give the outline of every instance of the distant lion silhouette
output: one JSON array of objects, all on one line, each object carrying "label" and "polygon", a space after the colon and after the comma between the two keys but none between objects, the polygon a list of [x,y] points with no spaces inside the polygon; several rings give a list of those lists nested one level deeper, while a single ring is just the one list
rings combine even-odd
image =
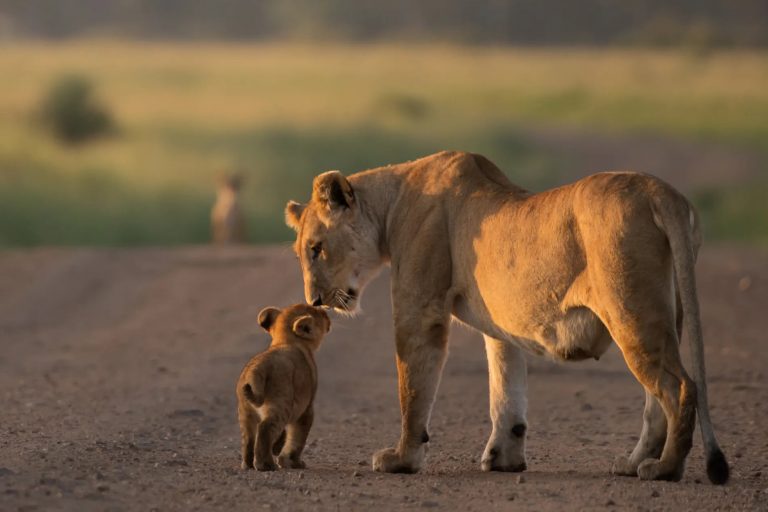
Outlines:
[{"label": "distant lion silhouette", "polygon": [[240,203],[239,194],[243,179],[239,173],[222,173],[218,179],[218,185],[217,198],[211,212],[211,236],[213,244],[240,244],[246,242],[246,231],[245,220]]}]

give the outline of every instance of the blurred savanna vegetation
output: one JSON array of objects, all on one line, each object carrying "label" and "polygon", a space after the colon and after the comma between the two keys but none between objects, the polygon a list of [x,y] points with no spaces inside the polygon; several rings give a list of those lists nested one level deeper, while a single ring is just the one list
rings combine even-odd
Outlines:
[{"label": "blurred savanna vegetation", "polygon": [[[249,223],[249,239],[255,242],[287,240],[291,234],[281,221],[286,199],[307,199],[313,175],[333,167],[346,173],[414,158],[443,149],[460,149],[485,153],[520,184],[535,191],[571,180],[571,161],[528,142],[528,129],[554,126],[567,130],[660,137],[746,152],[765,164],[768,160],[768,51],[757,49],[624,48],[471,46],[431,43],[162,42],[80,39],[54,42],[11,42],[0,44],[0,245],[78,244],[115,245],[198,243],[208,241],[208,217],[218,171],[237,169],[245,175],[243,199]],[[689,192],[704,214],[709,237],[768,243],[768,172],[748,182]],[[106,136],[80,143],[62,143],[49,133],[39,113],[46,94],[61,77],[74,75],[89,81],[97,103],[108,109],[114,126]]]}]

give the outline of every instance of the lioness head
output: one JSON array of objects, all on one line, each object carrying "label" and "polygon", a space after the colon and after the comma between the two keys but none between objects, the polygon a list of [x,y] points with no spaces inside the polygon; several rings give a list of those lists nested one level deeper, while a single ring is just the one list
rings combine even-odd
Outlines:
[{"label": "lioness head", "polygon": [[338,171],[328,171],[314,178],[311,200],[305,205],[290,200],[285,209],[286,223],[298,233],[294,247],[302,268],[306,301],[312,305],[330,307],[341,312],[352,313],[357,311],[364,286],[374,277],[381,264],[377,235],[364,218],[360,203],[349,181]]},{"label": "lioness head", "polygon": [[316,348],[324,336],[330,329],[331,322],[327,314],[322,309],[302,304],[298,304],[282,309],[271,307],[264,308],[259,314],[258,321],[259,325],[272,335],[273,339],[279,342],[286,341],[294,336],[312,343]]}]

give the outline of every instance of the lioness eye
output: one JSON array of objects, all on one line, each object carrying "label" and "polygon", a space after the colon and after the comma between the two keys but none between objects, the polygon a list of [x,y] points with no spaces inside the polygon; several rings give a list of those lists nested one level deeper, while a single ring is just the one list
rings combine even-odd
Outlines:
[{"label": "lioness eye", "polygon": [[320,243],[316,243],[311,246],[311,250],[312,252],[311,256],[313,261],[317,259],[322,251],[322,244]]}]

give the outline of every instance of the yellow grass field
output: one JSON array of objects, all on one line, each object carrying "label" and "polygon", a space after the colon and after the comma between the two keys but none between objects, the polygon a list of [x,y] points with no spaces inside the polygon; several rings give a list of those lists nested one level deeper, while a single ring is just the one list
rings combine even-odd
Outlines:
[{"label": "yellow grass field", "polygon": [[[530,148],[516,135],[532,125],[610,133],[647,134],[735,147],[762,154],[768,140],[768,52],[720,52],[707,55],[656,50],[530,49],[415,45],[367,45],[211,44],[144,43],[91,40],[65,43],[3,43],[0,52],[0,245],[73,244],[168,244],[205,241],[213,177],[219,169],[241,167],[247,178],[246,197],[253,241],[284,240],[289,234],[280,224],[282,204],[289,196],[306,196],[311,175],[331,167],[350,172],[451,147],[484,152],[528,186],[549,186],[564,164]],[[57,78],[74,72],[93,80],[99,99],[111,109],[119,128],[113,136],[75,147],[60,144],[43,131],[36,118],[42,96]]]}]

